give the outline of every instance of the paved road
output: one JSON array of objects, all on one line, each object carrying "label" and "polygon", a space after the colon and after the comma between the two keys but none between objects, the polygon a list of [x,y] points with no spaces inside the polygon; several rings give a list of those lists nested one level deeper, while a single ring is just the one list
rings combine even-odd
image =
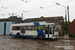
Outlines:
[{"label": "paved road", "polygon": [[28,38],[17,38],[10,36],[0,36],[0,50],[75,50],[75,40],[66,40],[62,39],[48,40],[47,39],[41,40]]}]

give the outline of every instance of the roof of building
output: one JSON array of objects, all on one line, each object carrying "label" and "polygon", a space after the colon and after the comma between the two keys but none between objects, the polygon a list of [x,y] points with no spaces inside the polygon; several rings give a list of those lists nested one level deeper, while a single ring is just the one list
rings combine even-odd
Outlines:
[{"label": "roof of building", "polygon": [[64,20],[63,17],[64,16],[60,16],[56,17],[50,17],[38,18],[31,18],[25,20],[32,21],[40,21],[51,20]]},{"label": "roof of building", "polygon": [[2,18],[4,19],[0,19],[0,21],[12,21],[19,22],[23,19],[19,18]]},{"label": "roof of building", "polygon": [[74,21],[75,23],[75,18],[70,24],[71,25]]},{"label": "roof of building", "polygon": [[[55,20],[64,20],[63,17],[64,16],[60,16],[56,17],[50,17],[38,18],[30,18],[23,21],[23,22],[27,22],[26,20],[30,21],[28,22],[34,21],[42,21]],[[15,21],[15,23],[19,23],[23,20],[20,18],[3,18],[5,19],[0,19],[0,21]]]}]

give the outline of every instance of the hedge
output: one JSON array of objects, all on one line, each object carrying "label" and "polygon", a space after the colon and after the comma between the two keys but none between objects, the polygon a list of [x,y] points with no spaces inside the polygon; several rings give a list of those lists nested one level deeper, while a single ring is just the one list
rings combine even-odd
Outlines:
[{"label": "hedge", "polygon": [[75,34],[74,33],[70,33],[69,36],[70,37],[75,37]]}]

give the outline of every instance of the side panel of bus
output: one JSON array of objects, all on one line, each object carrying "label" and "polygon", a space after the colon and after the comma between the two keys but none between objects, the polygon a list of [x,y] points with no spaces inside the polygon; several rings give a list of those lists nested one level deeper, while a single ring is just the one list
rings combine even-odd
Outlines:
[{"label": "side panel of bus", "polygon": [[38,32],[37,34],[37,31],[33,30],[28,30],[30,31],[26,31],[27,35],[32,36],[37,36]]}]

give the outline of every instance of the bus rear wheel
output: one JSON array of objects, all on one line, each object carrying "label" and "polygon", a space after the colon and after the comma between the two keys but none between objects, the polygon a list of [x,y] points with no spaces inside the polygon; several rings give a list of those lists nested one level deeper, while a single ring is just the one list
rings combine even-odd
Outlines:
[{"label": "bus rear wheel", "polygon": [[38,37],[40,40],[43,39],[43,35],[41,33]]},{"label": "bus rear wheel", "polygon": [[18,35],[15,37],[20,38],[20,34],[16,34]]}]

